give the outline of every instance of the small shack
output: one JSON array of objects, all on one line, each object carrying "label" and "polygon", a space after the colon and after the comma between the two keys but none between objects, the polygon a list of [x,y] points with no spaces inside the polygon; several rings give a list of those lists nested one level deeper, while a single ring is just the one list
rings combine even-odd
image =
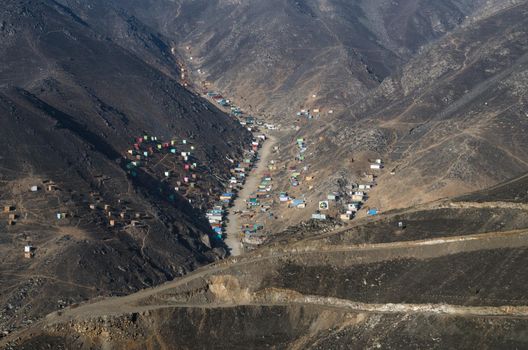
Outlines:
[{"label": "small shack", "polygon": [[30,244],[28,244],[24,246],[24,257],[27,258],[32,258],[34,255],[34,247]]}]

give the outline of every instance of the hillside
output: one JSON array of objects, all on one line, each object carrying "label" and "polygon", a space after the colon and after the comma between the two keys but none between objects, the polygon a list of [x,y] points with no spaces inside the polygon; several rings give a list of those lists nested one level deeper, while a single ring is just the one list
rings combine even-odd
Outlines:
[{"label": "hillside", "polygon": [[5,0],[0,15],[0,349],[355,349],[520,349],[528,347],[528,152],[528,0]]},{"label": "hillside", "polygon": [[[451,199],[425,206],[391,212],[374,219],[361,220],[346,228],[323,234],[319,232],[303,232],[313,237],[269,246],[255,253],[203,268],[184,278],[127,297],[102,300],[52,314],[35,326],[10,338],[9,348],[36,349],[61,346],[85,349],[102,347],[136,349],[151,349],[162,347],[189,349],[200,348],[234,349],[267,347],[299,349],[329,349],[362,348],[399,349],[446,348],[471,349],[478,342],[482,348],[524,348],[528,339],[524,336],[528,314],[526,295],[526,266],[528,239],[527,203],[516,196],[504,196],[499,203],[485,191],[468,197]],[[492,189],[508,194],[518,185],[527,183],[526,176]],[[468,201],[479,197],[479,202]],[[405,223],[402,229],[397,222]]]},{"label": "hillside", "polygon": [[[349,113],[324,126],[320,125],[316,135],[324,139],[314,151],[320,155],[335,149],[343,163],[331,164],[332,169],[325,169],[329,174],[347,171],[357,178],[369,165],[367,159],[382,158],[385,163],[383,171],[374,171],[378,185],[370,193],[369,205],[384,210],[412,205],[488,187],[520,175],[528,170],[526,156],[527,140],[527,47],[526,34],[528,5],[524,1],[514,7],[485,16],[456,30],[425,49],[395,73],[383,81],[380,86],[360,102],[352,105]],[[317,170],[323,166],[312,164]],[[309,132],[301,129],[300,134]]]},{"label": "hillside", "polygon": [[[464,21],[467,16],[482,8],[484,1],[451,0],[439,2],[430,0],[393,2],[384,0],[366,1],[318,0],[288,1],[279,0],[265,1],[246,0],[240,1],[217,0],[213,1],[162,0],[134,1],[112,0],[117,8],[123,8],[177,42],[194,81],[201,87],[201,82],[207,82],[237,100],[243,106],[279,119],[290,118],[302,106],[310,108],[324,108],[324,112],[343,110],[351,100],[358,100],[409,59],[424,45],[439,38]],[[89,14],[88,5],[74,5],[74,1],[62,0],[72,6],[83,6]]]},{"label": "hillside", "polygon": [[[224,188],[223,180],[230,174],[226,156],[239,159],[252,137],[233,119],[182,86],[173,77],[179,74],[176,58],[172,56],[171,45],[162,36],[124,15],[115,15],[114,25],[122,30],[112,32],[82,19],[73,10],[53,1],[3,1],[0,16],[0,126],[2,130],[0,160],[0,201],[3,211],[0,218],[0,306],[0,329],[4,332],[28,324],[49,312],[82,300],[104,295],[122,295],[172,279],[226,254],[222,242],[209,240],[214,235],[202,211]],[[174,143],[175,155],[165,149],[148,151],[148,157],[138,153],[141,147],[155,147],[162,142]],[[185,173],[181,151],[190,152],[196,167]],[[177,193],[173,187],[194,172],[192,188],[185,183]],[[32,258],[24,258],[24,245],[33,245]],[[139,138],[145,139],[134,151]],[[171,177],[163,176],[168,169]]]}]

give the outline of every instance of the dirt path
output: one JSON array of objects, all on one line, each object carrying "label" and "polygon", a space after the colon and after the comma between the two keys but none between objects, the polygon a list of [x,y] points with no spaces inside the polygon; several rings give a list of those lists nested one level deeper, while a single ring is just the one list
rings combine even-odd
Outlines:
[{"label": "dirt path", "polygon": [[[78,308],[65,309],[60,316],[56,312],[47,316],[47,321],[52,322],[56,320],[62,321],[79,317],[90,317],[102,315],[114,315],[129,312],[135,312],[143,306],[147,309],[155,307],[144,303],[148,298],[185,284],[196,279],[205,278],[210,275],[236,267],[240,268],[245,265],[261,262],[271,259],[290,257],[297,255],[312,254],[329,254],[347,252],[352,253],[370,251],[378,255],[383,251],[392,250],[399,250],[398,255],[418,256],[425,257],[426,252],[420,248],[431,247],[429,257],[451,254],[457,252],[481,250],[507,247],[524,246],[528,245],[528,230],[516,230],[504,232],[493,232],[481,234],[430,239],[415,241],[343,246],[323,250],[319,249],[298,249],[251,257],[224,261],[198,269],[189,275],[153,288],[146,289],[127,296],[108,298],[101,300],[95,300]],[[163,307],[174,306],[183,306],[176,304],[168,304]],[[403,254],[403,249],[408,249],[407,254]]]},{"label": "dirt path", "polygon": [[230,249],[232,256],[237,256],[242,253],[242,249],[239,236],[240,232],[240,214],[235,214],[235,212],[239,212],[246,209],[246,199],[248,199],[252,193],[256,191],[261,178],[267,171],[267,166],[271,156],[273,148],[277,141],[275,137],[270,135],[259,152],[260,158],[256,166],[246,179],[246,182],[243,188],[238,194],[238,196],[229,212],[226,230],[226,238],[225,242]]}]

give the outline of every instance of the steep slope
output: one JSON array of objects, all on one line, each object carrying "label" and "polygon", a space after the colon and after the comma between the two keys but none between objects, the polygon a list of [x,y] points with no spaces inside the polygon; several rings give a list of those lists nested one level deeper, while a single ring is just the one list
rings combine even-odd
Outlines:
[{"label": "steep slope", "polygon": [[[30,322],[50,311],[94,296],[124,294],[174,278],[223,255],[222,242],[210,242],[209,235],[213,234],[201,210],[224,186],[222,181],[229,173],[226,157],[239,158],[251,137],[237,122],[180,85],[172,76],[178,76],[179,72],[169,44],[159,35],[125,16],[116,16],[115,25],[123,30],[113,32],[116,38],[102,28],[81,19],[74,11],[51,0],[4,1],[0,13],[0,126],[2,130],[0,160],[0,201],[3,210],[0,227],[1,275],[0,300],[1,307],[0,328],[6,331]],[[150,151],[148,157],[138,153],[131,159],[137,138],[155,134],[160,143],[174,141],[175,154]],[[182,186],[179,192],[174,191],[174,182],[183,182],[185,161],[179,151],[192,152],[194,187]],[[32,258],[24,258],[24,245],[33,244]],[[172,177],[163,176],[164,170],[170,170]],[[158,141],[151,141],[150,147],[156,147]],[[132,163],[141,157],[137,167]]]},{"label": "steep slope", "polygon": [[[203,268],[184,278],[127,297],[107,299],[49,315],[45,320],[24,332],[14,335],[3,343],[7,348],[34,349],[53,347],[152,349],[159,347],[236,349],[269,347],[299,349],[343,349],[354,348],[411,349],[456,347],[460,349],[473,348],[476,342],[485,348],[525,348],[528,341],[525,333],[528,317],[526,293],[526,267],[528,240],[527,203],[514,196],[502,198],[500,202],[480,191],[472,195],[481,198],[487,205],[458,198],[420,207],[391,212],[374,219],[361,220],[351,227],[327,233],[305,232],[310,237],[297,241],[293,237],[248,255]],[[500,186],[503,192],[515,192],[515,186],[526,183],[526,176]],[[399,220],[405,223],[404,228],[397,228]]]},{"label": "steep slope", "polygon": [[[440,37],[463,21],[466,16],[481,8],[484,1],[406,1],[393,2],[384,0],[368,1],[316,0],[290,1],[230,1],[226,0],[204,1],[169,0],[125,1],[113,0],[116,7],[126,9],[179,44],[196,83],[208,81],[247,107],[261,110],[283,118],[287,113],[292,114],[301,106],[339,110],[351,100],[357,100],[408,59],[422,46]],[[86,3],[84,12],[89,15],[92,6]],[[62,0],[72,6],[80,6],[77,2]]]},{"label": "steep slope", "polygon": [[336,121],[325,135],[329,143],[340,149],[344,157],[360,159],[362,154],[384,158],[386,164],[378,179],[379,186],[370,193],[373,205],[386,209],[411,205],[486,187],[516,176],[528,170],[527,147],[527,95],[528,43],[526,39],[528,5],[524,2],[516,6],[476,21],[448,35],[413,59],[396,74],[386,79],[372,95],[351,107],[351,114]]}]

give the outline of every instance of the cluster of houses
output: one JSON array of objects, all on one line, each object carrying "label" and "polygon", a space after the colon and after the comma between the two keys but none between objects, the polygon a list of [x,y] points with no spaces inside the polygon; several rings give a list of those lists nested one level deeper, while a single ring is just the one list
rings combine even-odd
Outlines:
[{"label": "cluster of houses", "polygon": [[[7,218],[7,226],[15,226],[20,217],[14,204],[7,204],[3,206],[2,212]],[[53,192],[58,190],[58,186],[52,181],[48,180],[44,180],[41,184],[33,185],[29,186],[29,192],[35,193],[40,191]],[[67,213],[62,212],[58,212],[54,215],[59,219],[68,215]]]},{"label": "cluster of houses", "polygon": [[18,215],[16,211],[16,207],[13,205],[4,205],[3,209],[3,213],[7,218],[7,222],[8,226],[13,226],[16,224],[18,217]]},{"label": "cluster of houses", "polygon": [[313,119],[318,117],[320,112],[320,110],[318,109],[308,110],[310,109],[301,109],[301,111],[297,112],[296,115],[298,117],[302,117],[308,119]]},{"label": "cluster of houses", "polygon": [[116,204],[111,204],[104,201],[103,200],[99,192],[93,190],[90,194],[90,200],[89,209],[94,212],[98,213],[102,217],[106,218],[109,227],[127,227],[125,226],[138,227],[143,226],[143,220],[148,218],[148,214],[131,209],[133,208],[128,207],[126,201],[118,200]]},{"label": "cluster of houses", "polygon": [[305,160],[305,152],[307,151],[307,147],[305,139],[301,137],[302,138],[297,138],[296,142],[297,146],[299,152],[296,158],[297,161],[302,162]]},{"label": "cluster of houses", "polygon": [[[183,139],[179,142],[175,139],[165,142],[160,140],[158,137],[145,134],[136,138],[132,148],[127,151],[127,161],[125,165],[128,172],[132,177],[136,177],[140,168],[150,173],[151,172],[163,178],[166,183],[170,184],[174,191],[183,195],[192,203],[193,201],[192,196],[188,193],[190,189],[194,189],[197,185],[200,173],[206,171],[199,164],[194,155],[195,148],[188,139]],[[174,194],[168,194],[170,200],[174,201]]]},{"label": "cluster of houses", "polygon": [[[262,175],[257,190],[251,194],[251,195],[246,201],[246,205],[247,213],[241,217],[246,217],[253,219],[254,215],[257,211],[264,213],[269,212],[270,217],[274,216],[270,210],[271,210],[273,203],[271,192],[273,188],[273,179],[270,173]],[[242,240],[246,247],[261,244],[264,238],[257,235],[255,235],[265,227],[261,224],[257,223],[250,219],[250,223],[242,224],[241,229],[243,236]]]},{"label": "cluster of houses", "polygon": [[228,99],[224,98],[221,94],[214,92],[210,91],[212,92],[207,92],[207,96],[211,98],[222,107],[229,107],[231,103],[232,102]]},{"label": "cluster of houses", "polygon": [[226,191],[221,194],[218,201],[214,203],[213,207],[206,211],[206,216],[218,240],[224,238],[225,232],[227,210],[232,206],[238,192],[242,187],[244,185],[246,176],[254,166],[257,155],[258,148],[261,144],[257,142],[257,145],[252,144],[250,149],[245,151],[243,160],[232,167],[231,171],[232,175],[226,187]]},{"label": "cluster of houses", "polygon": [[[206,94],[218,104],[223,107],[230,107],[230,114],[237,119],[241,125],[254,134],[254,138],[249,149],[244,152],[243,160],[232,167],[231,170],[232,175],[224,193],[223,192],[218,201],[206,212],[206,216],[218,239],[224,237],[225,233],[225,222],[229,208],[232,206],[238,192],[245,183],[246,177],[253,168],[258,157],[258,152],[266,138],[265,134],[259,133],[259,127],[264,127],[267,129],[275,129],[274,124],[265,124],[260,120],[250,115],[245,115],[241,108],[233,104],[229,99],[225,99],[222,95],[211,91]],[[260,200],[268,187],[271,178],[267,179],[262,179],[257,192],[245,201],[249,211],[260,206]],[[261,228],[257,225],[246,224],[241,227],[242,232],[249,233]],[[230,161],[234,164],[234,160]]]},{"label": "cluster of houses", "polygon": [[302,209],[306,208],[306,202],[304,199],[292,197],[286,192],[281,192],[279,195],[279,203],[284,204],[286,204],[288,208],[291,208]]},{"label": "cluster of houses", "polygon": [[[339,211],[339,218],[343,221],[349,221],[353,219],[368,199],[368,192],[376,186],[376,175],[370,173],[364,175],[364,182],[350,185],[343,194],[336,192],[330,193],[325,200],[319,201],[318,210],[312,215],[312,219],[317,220],[326,220],[327,218],[326,211],[330,210],[333,205],[339,207],[339,203],[343,204]],[[376,159],[372,161],[371,160],[370,169],[378,170],[383,168],[383,163],[381,159]],[[379,214],[379,210],[376,208],[367,208],[367,216],[374,216]]]},{"label": "cluster of houses", "polygon": [[382,160],[380,159],[376,159],[372,161],[371,160],[370,169],[373,170],[379,170],[383,169],[384,165]]},{"label": "cluster of houses", "polygon": [[238,119],[239,123],[246,128],[249,132],[258,132],[260,127],[269,130],[278,130],[278,125],[271,123],[266,123],[262,120],[255,117],[251,115],[245,115],[241,108],[233,104],[231,100],[225,98],[220,94],[216,92],[212,91],[206,92],[206,96],[210,98],[222,107],[226,108],[230,107],[230,114]]}]

